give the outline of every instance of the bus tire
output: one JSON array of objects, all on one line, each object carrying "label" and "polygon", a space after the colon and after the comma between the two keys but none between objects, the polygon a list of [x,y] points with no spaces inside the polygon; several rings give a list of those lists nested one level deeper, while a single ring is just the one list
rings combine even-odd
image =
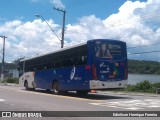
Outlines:
[{"label": "bus tire", "polygon": [[59,88],[59,82],[57,81],[56,80],[53,84],[53,94],[57,95],[61,94],[61,92]]},{"label": "bus tire", "polygon": [[46,92],[49,93],[50,93],[51,90],[50,89],[46,89]]},{"label": "bus tire", "polygon": [[68,91],[61,91],[61,94],[64,95],[68,95],[69,94]]},{"label": "bus tire", "polygon": [[27,79],[24,84],[25,89],[28,91],[29,90],[28,85]]},{"label": "bus tire", "polygon": [[76,91],[78,95],[87,95],[88,93],[88,91],[86,90],[79,90],[77,91]]}]

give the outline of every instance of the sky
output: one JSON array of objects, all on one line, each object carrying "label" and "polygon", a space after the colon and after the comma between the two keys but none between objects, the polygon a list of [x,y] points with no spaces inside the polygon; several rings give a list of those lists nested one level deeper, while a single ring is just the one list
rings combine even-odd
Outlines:
[{"label": "sky", "polygon": [[[61,39],[62,20],[63,16],[62,12],[59,12],[53,9],[54,7],[66,11],[65,38],[65,47],[77,44],[86,41],[90,39],[96,39],[100,38],[107,39],[114,39],[123,41],[127,43],[128,58],[130,59],[147,60],[160,61],[160,52],[153,52],[144,54],[142,52],[159,51],[160,49],[160,0],[95,0],[1,0],[0,9],[0,36],[3,35],[7,36],[6,40],[5,61],[10,62],[22,57],[32,57],[37,55],[46,53],[51,52],[55,50],[60,49],[60,42],[59,40],[47,25],[44,20],[35,16],[37,14],[41,15],[48,23]],[[4,39],[0,38],[0,53],[2,53],[3,40]],[[141,53],[143,54],[134,54],[136,53]]]}]

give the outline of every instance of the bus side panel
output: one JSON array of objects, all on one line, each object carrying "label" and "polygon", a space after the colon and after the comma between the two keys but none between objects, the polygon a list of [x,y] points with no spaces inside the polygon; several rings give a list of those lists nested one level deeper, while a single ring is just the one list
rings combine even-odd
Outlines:
[{"label": "bus side panel", "polygon": [[55,71],[51,70],[44,70],[40,71],[36,71],[35,74],[35,79],[36,87],[38,88],[47,89],[51,89],[52,85],[53,73]]},{"label": "bus side panel", "polygon": [[37,71],[35,75],[35,80],[38,88],[51,89],[52,89],[52,83],[56,80],[58,81],[60,86],[59,86],[61,90],[90,90],[90,87],[89,82],[92,78],[91,65],[93,61],[91,60],[93,60],[92,46],[93,45],[92,42],[87,42],[88,46],[87,63],[87,65],[72,66],[70,67],[60,68],[47,70]]},{"label": "bus side panel", "polygon": [[92,78],[91,65],[93,61],[92,58],[93,60],[92,56],[93,58],[92,47],[93,45],[91,41],[87,42],[87,47],[88,51],[87,56],[87,65],[82,65],[73,67],[61,68],[64,70],[59,69],[59,72],[63,72],[60,74],[63,74],[63,79],[61,79],[61,89],[64,90],[90,90],[90,86],[89,82]]},{"label": "bus side panel", "polygon": [[64,68],[58,70],[60,74],[62,74],[63,77],[60,80],[60,86],[61,90],[89,90],[89,79],[86,79],[87,74],[85,73],[87,73],[85,69],[85,68],[84,64],[83,66],[72,67]]},{"label": "bus side panel", "polygon": [[36,71],[35,74],[35,80],[36,86],[37,88],[48,89],[52,89],[52,84],[56,79],[59,83],[61,91],[62,90],[89,90],[89,86],[90,74],[90,69],[86,70],[84,64],[83,66],[71,67],[55,69],[46,70],[40,71]]}]

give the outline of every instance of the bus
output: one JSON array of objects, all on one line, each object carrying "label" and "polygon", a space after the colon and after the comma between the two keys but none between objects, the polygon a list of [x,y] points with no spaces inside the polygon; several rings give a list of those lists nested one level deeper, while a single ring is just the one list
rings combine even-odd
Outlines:
[{"label": "bus", "polygon": [[59,50],[31,58],[21,60],[19,64],[19,74],[20,72],[19,84],[25,87],[26,91],[31,89],[33,90],[36,88],[46,89],[48,91],[53,91],[54,94],[60,94],[65,93],[69,91],[75,91],[79,94],[88,94],[92,90],[102,90],[122,88],[126,87],[128,75],[126,43],[122,41],[117,40],[103,39],[93,39],[88,41],[84,43],[78,44],[74,46],[63,48]]}]

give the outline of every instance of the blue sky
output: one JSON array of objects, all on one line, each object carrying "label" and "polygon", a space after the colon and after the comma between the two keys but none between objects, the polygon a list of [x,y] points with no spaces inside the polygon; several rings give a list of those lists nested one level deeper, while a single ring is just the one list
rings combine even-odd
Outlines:
[{"label": "blue sky", "polygon": [[[6,61],[12,61],[21,57],[31,57],[37,54],[41,54],[50,52],[60,48],[60,42],[43,20],[34,16],[35,14],[39,14],[43,16],[50,25],[55,31],[59,37],[61,37],[62,13],[59,12],[53,9],[54,6],[66,10],[67,14],[66,15],[65,38],[65,47],[86,41],[89,39],[105,38],[108,39],[117,39],[126,42],[128,47],[136,46],[136,48],[128,49],[129,54],[137,52],[141,52],[152,51],[160,50],[160,44],[152,45],[150,44],[160,43],[160,18],[159,14],[160,8],[160,0],[1,0],[0,9],[0,35],[5,35],[9,38],[6,39]],[[129,55],[129,59],[150,60],[160,61],[160,54],[158,51],[157,53],[137,55]],[[0,51],[2,48],[2,40],[0,37]]]},{"label": "blue sky", "polygon": [[[9,20],[22,19],[22,21],[33,21],[35,18],[34,14],[40,14],[46,18],[47,19],[52,19],[58,23],[61,21],[61,16],[57,11],[53,10],[53,4],[51,4],[50,0],[1,0],[0,9],[0,17],[4,19],[5,20]],[[92,15],[93,14],[102,19],[103,19],[110,15],[114,13],[117,13],[119,8],[126,0],[98,0],[98,3],[97,0],[62,0],[63,4],[65,5],[65,9],[67,12],[66,19],[66,23],[73,23],[77,21],[80,18],[84,16]],[[142,1],[147,1],[145,0],[139,0]],[[135,1],[137,0],[133,0],[131,1]]]}]

